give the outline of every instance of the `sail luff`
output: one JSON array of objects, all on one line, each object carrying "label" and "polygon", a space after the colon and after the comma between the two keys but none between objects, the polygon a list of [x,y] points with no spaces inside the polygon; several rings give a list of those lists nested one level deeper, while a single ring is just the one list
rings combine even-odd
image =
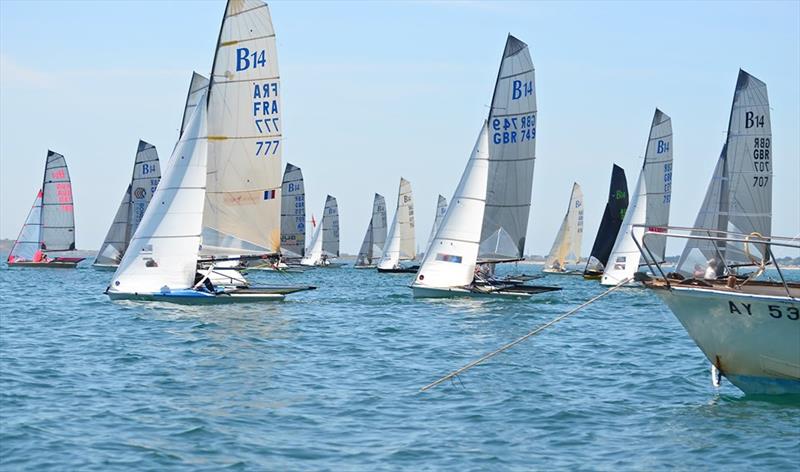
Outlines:
[{"label": "sail luff", "polygon": [[209,85],[209,79],[195,72],[194,71],[187,92],[181,123],[179,137],[182,136],[185,128],[194,111],[194,109],[202,96]]}]

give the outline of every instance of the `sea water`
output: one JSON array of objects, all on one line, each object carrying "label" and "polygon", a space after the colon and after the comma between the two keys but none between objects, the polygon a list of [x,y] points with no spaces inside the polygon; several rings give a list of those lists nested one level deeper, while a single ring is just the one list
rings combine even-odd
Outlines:
[{"label": "sea water", "polygon": [[[537,295],[529,300],[414,300],[408,287],[413,275],[381,275],[372,270],[320,269],[298,274],[252,273],[252,282],[314,284],[320,289],[290,296],[283,302],[233,305],[197,306],[111,301],[102,293],[113,274],[82,265],[76,270],[0,268],[0,469],[5,470],[341,470],[652,470],[657,469],[796,470],[800,461],[800,398],[748,397],[724,380],[721,389],[711,387],[709,364],[665,305],[643,288],[624,288],[486,363],[424,394],[419,388],[605,291],[598,283],[568,276],[549,276],[535,282],[563,287],[562,291]],[[516,270],[539,272],[535,266],[520,266]]]}]

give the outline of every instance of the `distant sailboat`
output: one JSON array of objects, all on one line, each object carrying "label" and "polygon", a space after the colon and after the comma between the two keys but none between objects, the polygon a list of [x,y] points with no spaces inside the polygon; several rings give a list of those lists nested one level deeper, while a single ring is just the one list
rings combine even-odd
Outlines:
[{"label": "distant sailboat", "polygon": [[413,196],[410,182],[401,178],[399,187],[396,211],[383,249],[381,258],[377,266],[378,271],[384,273],[415,273],[419,266],[405,266],[400,262],[414,260],[416,256],[415,244],[415,229]]},{"label": "distant sailboat", "polygon": [[484,123],[463,175],[444,218],[412,284],[415,297],[482,296],[521,297],[558,288],[529,286],[511,279],[499,280],[494,277],[494,263],[524,260],[525,238],[529,216],[535,153],[536,125],[536,106],[533,65],[527,45],[509,34],[505,46],[492,100],[488,121]]},{"label": "distant sailboat", "polygon": [[589,259],[584,270],[584,279],[600,279],[602,275],[620,228],[628,206],[628,195],[627,184],[624,170],[615,164],[613,166],[607,203],[594,242]]},{"label": "distant sailboat", "polygon": [[546,259],[545,267],[542,272],[554,274],[582,275],[582,271],[567,269],[567,264],[576,264],[580,262],[583,231],[583,195],[579,183],[574,183],[571,193],[568,208],[551,249]]},{"label": "distant sailboat", "polygon": [[302,171],[299,167],[286,163],[281,190],[281,250],[282,258],[287,261],[295,261],[301,259],[305,254],[305,191]]},{"label": "distant sailboat", "polygon": [[[727,232],[766,238],[772,234],[772,140],[769,107],[765,83],[740,69],[730,116],[728,136],[719,157],[701,207],[695,221],[693,235],[718,236],[717,232]],[[697,277],[696,273],[703,273],[713,259],[716,263],[716,272],[718,276],[737,271],[736,267],[749,265],[764,258],[764,245],[692,239],[687,242],[677,265],[677,272],[685,277]],[[649,236],[645,242],[651,248],[651,240]],[[746,109],[746,114],[736,113]]]},{"label": "distant sailboat", "polygon": [[85,258],[65,257],[50,257],[49,253],[75,250],[75,231],[73,198],[70,176],[64,156],[48,150],[42,186],[38,191],[34,203],[22,228],[8,256],[7,263],[9,267],[66,268],[74,268]]},{"label": "distant sailboat", "polygon": [[119,264],[140,222],[160,180],[160,168],[158,155],[155,147],[147,142],[140,140],[138,144],[132,176],[114,219],[94,262],[93,267],[115,269]]},{"label": "distant sailboat", "polygon": [[315,230],[305,256],[300,262],[300,265],[312,267],[336,268],[341,267],[341,263],[333,261],[333,259],[339,257],[339,218],[337,198],[327,195],[323,215],[320,223]]},{"label": "distant sailboat", "polygon": [[447,201],[445,197],[439,194],[438,198],[435,217],[433,226],[425,247],[425,253],[427,253],[440,226],[445,214],[447,210]]},{"label": "distant sailboat", "polygon": [[257,0],[230,0],[227,4],[217,44],[210,83],[192,108],[188,97],[186,111],[193,109],[154,196],[106,293],[113,299],[161,300],[184,303],[280,300],[286,294],[314,287],[251,287],[237,271],[235,276],[219,272],[216,266],[245,257],[277,257],[280,243],[279,183],[280,171],[280,113],[279,82],[275,37],[267,5]]},{"label": "distant sailboat", "polygon": [[[616,285],[627,278],[632,278],[634,273],[639,270],[641,254],[633,238],[640,242],[645,229],[649,231],[664,231],[669,224],[669,215],[671,196],[673,153],[672,145],[673,139],[671,118],[656,108],[652,122],[643,165],[638,178],[635,192],[631,199],[631,206],[626,213],[609,259],[610,263],[605,268],[601,283],[608,286]],[[659,263],[665,260],[666,241],[665,237],[651,237],[648,241],[652,255]]]},{"label": "distant sailboat", "polygon": [[385,200],[383,196],[376,193],[374,197],[372,212],[372,216],[356,260],[354,267],[360,269],[377,267],[377,261],[381,258],[383,249],[387,235],[387,220]]}]

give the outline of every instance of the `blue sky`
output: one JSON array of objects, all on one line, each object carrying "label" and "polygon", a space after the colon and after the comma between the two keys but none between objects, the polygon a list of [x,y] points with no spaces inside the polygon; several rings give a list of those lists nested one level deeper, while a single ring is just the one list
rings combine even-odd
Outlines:
[{"label": "blue sky", "polygon": [[[423,245],[433,220],[437,193],[451,197],[486,113],[506,35],[510,32],[529,44],[536,69],[538,107],[537,156],[527,252],[542,254],[548,251],[564,213],[573,180],[582,185],[586,201],[584,253],[588,253],[602,213],[612,162],[625,167],[631,187],[640,167],[653,110],[657,106],[672,116],[674,132],[673,224],[691,226],[724,139],[736,75],[740,66],[767,83],[771,102],[775,157],[773,234],[792,236],[800,234],[800,2],[488,2],[272,2],[270,6],[276,30],[283,91],[284,160],[302,166],[306,180],[308,210],[319,216],[327,193],[339,198],[343,252],[356,253],[370,216],[373,192],[380,192],[393,209],[400,175],[410,180],[415,194],[418,243]],[[39,186],[47,148],[66,155],[74,183],[78,248],[99,248],[128,181],[138,138],[155,144],[165,160],[175,143],[190,72],[209,73],[224,1],[0,2],[0,237],[15,239]],[[678,254],[681,244],[676,242],[667,253]]]}]

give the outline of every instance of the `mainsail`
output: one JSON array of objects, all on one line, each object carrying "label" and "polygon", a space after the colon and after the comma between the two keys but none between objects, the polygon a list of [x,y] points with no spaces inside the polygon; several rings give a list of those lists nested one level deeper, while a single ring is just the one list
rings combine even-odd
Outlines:
[{"label": "mainsail", "polygon": [[[627,278],[631,278],[639,268],[641,255],[637,242],[641,244],[645,228],[653,232],[662,232],[669,223],[669,213],[671,197],[672,171],[672,130],[670,117],[656,109],[652,122],[643,165],[636,185],[636,189],[631,199],[631,205],[626,214],[616,238],[614,247],[610,255],[611,263],[606,266],[602,280],[602,285],[615,285]],[[646,243],[649,250],[659,263],[665,261],[666,237],[658,235],[648,237]]]},{"label": "mainsail", "polygon": [[202,226],[206,176],[207,145],[206,140],[206,104],[204,95],[192,116],[167,165],[149,208],[145,213],[113,277],[109,292],[134,293],[167,293],[173,290],[187,289],[193,287],[196,271]]},{"label": "mainsail", "polygon": [[291,164],[287,163],[285,168],[281,190],[281,252],[284,257],[291,259],[303,258],[305,252],[305,192],[302,172],[300,168]]},{"label": "mainsail", "polygon": [[69,172],[63,155],[48,150],[47,158],[42,187],[41,249],[48,252],[59,251],[69,251],[75,249],[75,231],[72,189]]},{"label": "mainsail", "polygon": [[572,189],[568,208],[551,249],[546,259],[545,267],[549,269],[555,269],[564,270],[568,263],[578,263],[581,256],[581,250],[583,230],[583,196],[581,188],[578,183],[574,183]]},{"label": "mainsail", "polygon": [[487,189],[487,179],[489,171],[489,130],[487,122],[484,122],[462,177],[433,241],[424,256],[421,266],[416,275],[413,286],[420,287],[442,288],[467,286],[473,282],[475,268],[478,256]]},{"label": "mainsail", "polygon": [[592,248],[585,272],[602,272],[607,262],[626,212],[628,205],[628,195],[627,184],[624,170],[615,164],[613,166],[608,199]]},{"label": "mainsail", "polygon": [[280,203],[279,198],[281,158],[281,115],[279,77],[275,36],[268,7],[261,0],[230,0],[227,5],[218,40],[208,93],[208,130],[208,170],[206,200],[203,222],[202,255],[218,255],[278,253],[280,244]]},{"label": "mainsail", "polygon": [[[723,231],[753,236],[757,242],[759,236],[768,237],[771,233],[773,159],[770,111],[766,84],[741,69],[738,76],[729,121],[728,134],[701,207],[693,228],[706,229],[692,232],[697,235],[719,236],[713,231]],[[718,260],[717,271],[720,276],[727,266],[749,265],[764,259],[764,248],[757,244],[744,244],[721,241],[713,242],[692,239],[687,242],[676,269],[684,275],[692,275],[699,269],[704,270],[709,260]]]},{"label": "mainsail", "polygon": [[425,247],[425,252],[427,253],[434,238],[443,218],[446,213],[447,209],[447,201],[445,197],[439,194],[438,198],[435,217],[433,226]]},{"label": "mainsail", "polygon": [[146,209],[159,183],[160,177],[159,158],[155,147],[147,142],[139,140],[131,181],[127,188],[114,219],[95,260],[94,265],[116,266],[121,260],[129,244],[131,239],[142,219]]},{"label": "mainsail", "polygon": [[32,261],[36,253],[41,248],[42,208],[42,200],[43,192],[39,190],[25,222],[8,256],[8,261],[13,262],[17,260]]},{"label": "mainsail", "polygon": [[355,267],[365,267],[372,266],[382,256],[382,250],[386,240],[387,230],[387,222],[385,200],[383,196],[376,193],[373,202],[372,215],[355,263]]},{"label": "mainsail", "polygon": [[527,45],[509,34],[505,47],[494,90],[488,122],[490,136],[488,153],[489,165],[488,183],[479,255],[482,261],[522,260],[530,211],[532,184],[535,159],[536,125],[536,93],[533,64]]},{"label": "mainsail", "polygon": [[382,256],[378,264],[379,269],[391,269],[399,267],[400,260],[412,260],[416,257],[413,196],[410,182],[401,177],[398,193],[397,206],[393,221],[388,233]]}]

